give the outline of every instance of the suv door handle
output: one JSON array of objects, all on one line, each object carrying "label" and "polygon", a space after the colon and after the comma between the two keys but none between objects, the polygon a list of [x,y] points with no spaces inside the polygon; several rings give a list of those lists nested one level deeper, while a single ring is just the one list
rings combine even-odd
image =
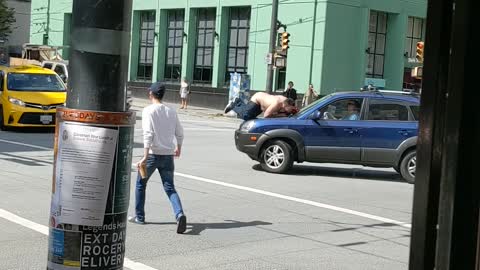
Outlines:
[{"label": "suv door handle", "polygon": [[358,130],[353,128],[345,128],[344,131],[350,133],[351,134],[358,133]]},{"label": "suv door handle", "polygon": [[410,132],[407,130],[399,130],[398,133],[404,135],[404,136],[408,136]]}]

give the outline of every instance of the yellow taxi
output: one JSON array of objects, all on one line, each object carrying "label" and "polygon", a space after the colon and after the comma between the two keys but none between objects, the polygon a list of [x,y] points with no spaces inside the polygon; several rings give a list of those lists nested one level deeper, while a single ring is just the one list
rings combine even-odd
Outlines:
[{"label": "yellow taxi", "polygon": [[54,71],[36,66],[14,66],[12,67],[0,66],[0,128],[3,130],[9,127],[51,127],[55,126],[55,118],[56,108],[65,104],[66,100],[66,86]]}]

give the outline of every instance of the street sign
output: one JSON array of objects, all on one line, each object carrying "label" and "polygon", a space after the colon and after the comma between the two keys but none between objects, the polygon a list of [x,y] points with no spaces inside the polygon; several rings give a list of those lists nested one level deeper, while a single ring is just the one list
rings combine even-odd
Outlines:
[{"label": "street sign", "polygon": [[423,67],[419,66],[420,67],[416,67],[411,70],[411,76],[418,79],[421,79],[423,75]]},{"label": "street sign", "polygon": [[265,64],[270,65],[272,65],[272,53],[268,53],[265,57]]}]

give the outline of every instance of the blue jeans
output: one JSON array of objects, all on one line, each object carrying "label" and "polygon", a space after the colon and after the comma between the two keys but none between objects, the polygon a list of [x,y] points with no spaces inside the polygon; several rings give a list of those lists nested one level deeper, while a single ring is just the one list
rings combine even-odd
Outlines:
[{"label": "blue jeans", "polygon": [[145,221],[145,210],[144,210],[146,195],[146,188],[148,180],[153,173],[158,169],[163,185],[164,189],[171,203],[176,219],[183,215],[183,210],[181,202],[174,185],[174,156],[170,155],[152,155],[150,154],[146,163],[147,177],[146,179],[142,179],[139,172],[137,176],[136,189],[135,195],[136,199],[135,209],[136,213],[136,217],[141,221]]}]

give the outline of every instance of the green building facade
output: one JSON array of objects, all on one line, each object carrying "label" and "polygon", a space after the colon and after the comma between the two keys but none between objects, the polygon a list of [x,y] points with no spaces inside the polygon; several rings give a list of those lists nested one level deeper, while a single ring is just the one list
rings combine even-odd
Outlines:
[{"label": "green building facade", "polygon": [[[408,88],[417,82],[409,76],[409,68],[419,64],[414,62],[416,42],[424,39],[427,0],[280,0],[278,20],[287,26],[286,31],[291,34],[286,67],[275,71],[275,89],[283,89],[286,81],[293,81],[298,91],[302,94],[310,82],[323,95],[336,91],[357,89],[369,83],[390,89]],[[145,82],[165,80],[177,83],[184,76],[198,86],[221,89],[227,86],[231,71],[250,75],[252,90],[261,90],[265,89],[267,66],[265,60],[268,51],[271,16],[271,0],[134,0],[129,80],[133,82]],[[52,0],[48,11],[48,0],[32,0],[31,43],[64,46],[63,55],[68,58],[71,27],[71,0]]]}]

